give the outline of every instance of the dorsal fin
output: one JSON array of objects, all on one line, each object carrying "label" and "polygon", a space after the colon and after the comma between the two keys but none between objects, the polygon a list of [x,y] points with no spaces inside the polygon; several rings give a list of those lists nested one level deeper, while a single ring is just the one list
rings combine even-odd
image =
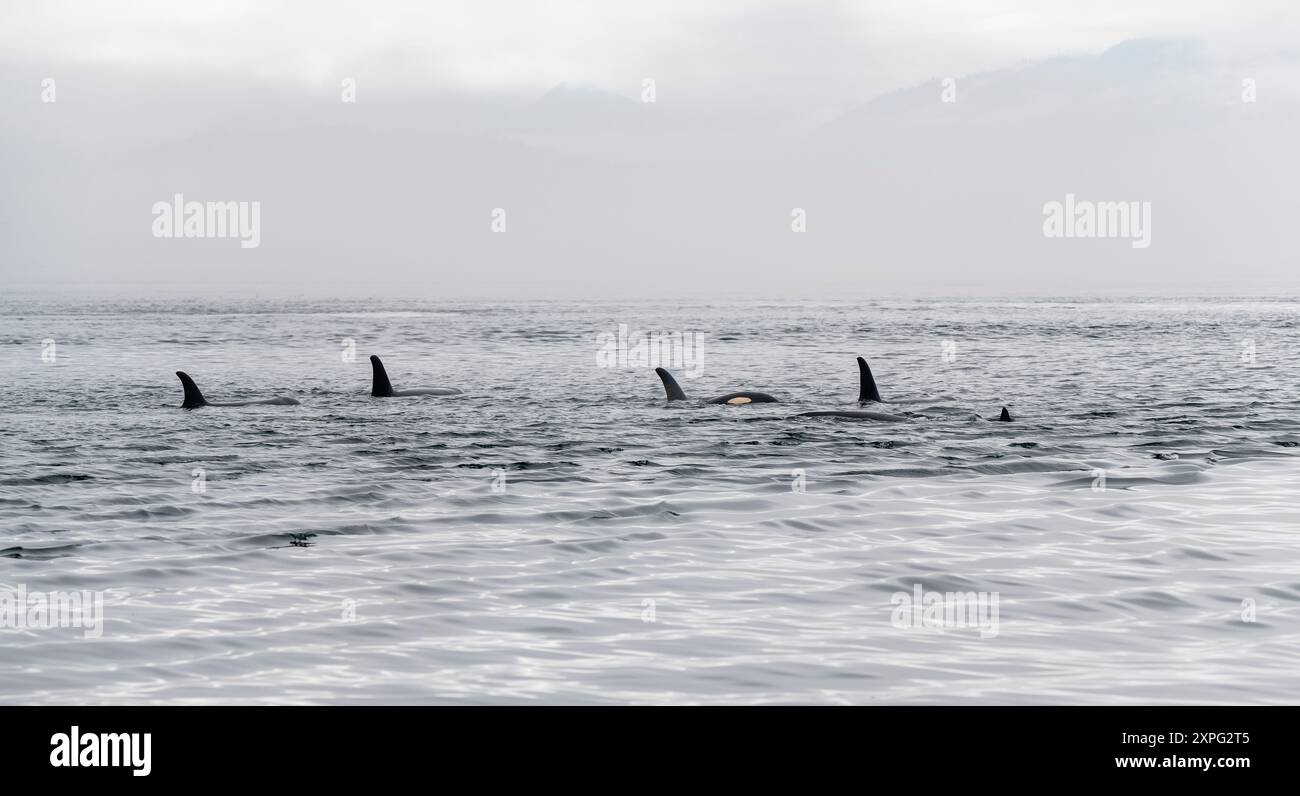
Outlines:
[{"label": "dorsal fin", "polygon": [[860,355],[857,359],[860,372],[860,391],[858,400],[860,403],[871,402],[882,402],[880,395],[868,364]]},{"label": "dorsal fin", "polygon": [[1007,408],[1003,407],[999,416],[998,420],[1004,422],[1011,422],[1012,418]]},{"label": "dorsal fin", "polygon": [[181,371],[177,371],[176,375],[182,383],[184,390],[184,400],[182,406],[185,409],[193,409],[204,406],[208,403],[195,383],[189,375]]},{"label": "dorsal fin", "polygon": [[672,375],[665,369],[661,367],[657,367],[656,372],[662,380],[666,395],[668,401],[681,400],[686,400],[686,395]]},{"label": "dorsal fin", "polygon": [[385,369],[379,357],[371,354],[370,359],[372,366],[373,379],[372,380],[372,397],[389,397],[393,395],[393,388],[390,382]]}]

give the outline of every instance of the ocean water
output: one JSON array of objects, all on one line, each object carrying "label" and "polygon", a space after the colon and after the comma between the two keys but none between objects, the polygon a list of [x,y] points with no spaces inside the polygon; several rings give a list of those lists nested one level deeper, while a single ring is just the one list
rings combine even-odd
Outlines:
[{"label": "ocean water", "polygon": [[[792,703],[1281,703],[1300,696],[1300,305],[1293,301],[882,301],[862,303],[460,303],[440,301],[68,300],[9,296],[0,299],[0,595],[94,592],[102,598],[102,635],[10,617],[0,631],[0,701],[7,703]],[[617,335],[621,323],[631,332],[693,333],[700,359],[671,367],[692,398],[751,388],[776,394],[782,405],[668,406],[652,369],[600,366],[600,335]],[[897,423],[791,417],[800,410],[854,408],[857,354],[867,357]],[[985,609],[979,628],[899,608],[916,595],[976,595]],[[456,398],[370,399],[369,353],[382,354],[395,386],[454,385],[466,391]],[[210,400],[293,396],[301,405],[181,410],[176,369],[190,372]],[[1005,404],[1017,422],[989,422]]]}]

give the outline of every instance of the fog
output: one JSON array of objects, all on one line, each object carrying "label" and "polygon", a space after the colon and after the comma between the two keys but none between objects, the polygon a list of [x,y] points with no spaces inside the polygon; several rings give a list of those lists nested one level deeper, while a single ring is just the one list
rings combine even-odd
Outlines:
[{"label": "fog", "polygon": [[[0,47],[0,285],[7,289],[100,292],[508,298],[868,298],[878,296],[1286,293],[1300,287],[1291,227],[1297,211],[1300,69],[1295,20],[1284,4],[1099,4],[837,4],[641,3],[467,4],[107,5],[7,5]],[[259,245],[246,249],[233,239],[156,237],[152,207],[179,194],[187,201],[259,203]],[[1067,200],[1150,203],[1150,246],[1136,249],[1126,238],[1055,238],[1044,235],[1044,207]]]}]

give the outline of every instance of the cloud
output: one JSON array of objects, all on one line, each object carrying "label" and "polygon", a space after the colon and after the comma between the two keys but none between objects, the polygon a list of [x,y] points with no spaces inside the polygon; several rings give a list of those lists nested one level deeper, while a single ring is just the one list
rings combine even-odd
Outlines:
[{"label": "cloud", "polygon": [[328,85],[341,75],[365,76],[372,89],[391,93],[434,90],[538,93],[560,82],[590,83],[609,91],[634,93],[643,76],[660,79],[668,95],[708,103],[761,102],[810,107],[849,103],[931,78],[999,68],[1021,60],[1101,50],[1127,39],[1154,36],[1215,37],[1240,53],[1272,49],[1296,40],[1298,17],[1284,0],[1247,3],[1213,0],[1135,4],[1127,0],[988,2],[920,0],[905,3],[791,2],[724,0],[662,0],[612,3],[607,0],[555,0],[543,4],[498,0],[420,2],[416,0],[325,0],[269,3],[244,0],[216,3],[139,0],[52,2],[16,4],[0,29],[0,48],[13,61],[46,67],[78,64],[117,65],[170,74],[191,71],[310,86]]},{"label": "cloud", "polygon": [[[1238,19],[1223,5],[1194,0],[1189,14],[1135,10],[1103,0],[1088,24],[1066,3],[965,5],[928,0],[919,4],[561,4],[511,13],[508,5],[419,9],[406,3],[237,5],[199,11],[134,3],[120,16],[63,4],[25,6],[0,36],[9,58],[0,71],[0,243],[0,282],[281,285],[327,293],[420,288],[461,296],[626,295],[835,295],[1072,292],[1147,284],[1175,289],[1283,275],[1289,240],[1300,61],[1293,51],[1254,49],[1267,4]],[[178,193],[199,201],[259,201],[262,211],[262,246],[245,251],[214,241],[157,240],[150,235],[150,207]],[[1109,241],[1045,240],[1040,231],[1042,206],[1071,194],[1093,201],[1152,201],[1153,246],[1141,252]],[[1119,39],[1123,31],[1216,25],[1223,36]],[[959,102],[941,104],[939,77],[956,76]],[[639,101],[641,76],[658,80],[657,103]],[[340,79],[358,79],[358,103],[340,102]],[[40,102],[40,80],[57,78],[59,102]],[[1240,102],[1245,78],[1258,81],[1258,103]],[[508,233],[492,233],[490,213],[507,210]],[[791,232],[793,209],[807,211],[808,232]],[[446,46],[426,47],[434,29]]]}]

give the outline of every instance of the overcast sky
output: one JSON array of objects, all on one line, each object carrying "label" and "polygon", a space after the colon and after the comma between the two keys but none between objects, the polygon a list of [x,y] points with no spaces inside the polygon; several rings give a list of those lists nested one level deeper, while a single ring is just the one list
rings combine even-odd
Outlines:
[{"label": "overcast sky", "polygon": [[[0,278],[11,284],[153,283],[168,280],[210,287],[227,283],[351,285],[360,271],[387,285],[417,285],[462,295],[636,295],[646,269],[667,279],[667,291],[707,295],[744,288],[760,295],[1076,292],[1086,287],[1118,292],[1233,291],[1227,268],[1243,292],[1300,286],[1283,263],[1292,247],[1282,228],[1293,214],[1299,15],[1292,2],[900,0],[896,2],[592,1],[358,2],[5,2],[0,27],[0,141]],[[1110,241],[1044,241],[1041,225],[1044,203],[1085,192],[1098,201],[1154,200],[1154,243],[1142,252]],[[195,200],[261,201],[261,246],[248,251],[213,241],[160,240],[149,234],[152,205],[179,192]],[[940,104],[941,78],[957,78],[957,103]],[[506,233],[492,233],[490,213],[500,207],[510,215]],[[805,209],[808,229],[792,238],[790,213]],[[357,102],[340,102],[340,83],[357,80]],[[1240,100],[1245,79],[1259,83],[1258,102]],[[46,77],[57,81],[57,102],[41,102]],[[641,102],[644,79],[655,80],[656,102]]]},{"label": "overcast sky", "polygon": [[1098,52],[1127,39],[1158,36],[1208,38],[1244,54],[1297,46],[1300,16],[1290,0],[917,0],[804,2],[761,0],[586,0],[435,2],[416,0],[301,0],[297,2],[158,0],[49,0],[38,3],[5,2],[0,48],[10,58],[34,64],[123,64],[174,74],[177,70],[222,73],[296,85],[332,84],[340,73],[366,77],[376,91],[447,89],[538,92],[564,81],[587,83],[615,92],[635,93],[643,77],[656,77],[672,94],[712,103],[734,98],[835,105],[862,101],[876,94],[942,76],[969,74],[1054,55]]}]

